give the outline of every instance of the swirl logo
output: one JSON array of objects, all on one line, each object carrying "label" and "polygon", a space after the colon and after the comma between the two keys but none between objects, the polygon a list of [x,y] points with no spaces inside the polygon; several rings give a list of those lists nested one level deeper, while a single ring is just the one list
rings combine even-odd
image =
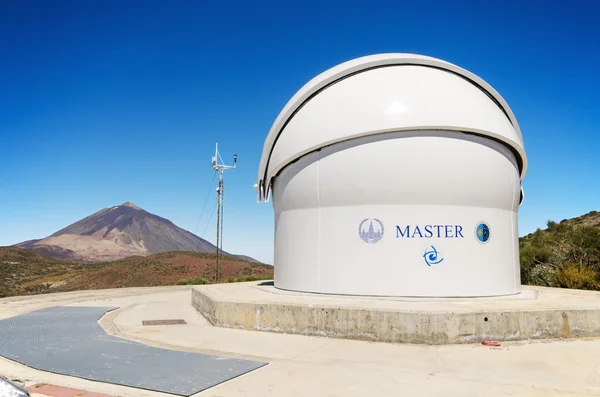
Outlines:
[{"label": "swirl logo", "polygon": [[[372,244],[377,242],[381,240],[384,234],[384,227],[381,221],[375,218],[366,218],[359,224],[358,233],[360,238],[368,244]],[[368,227],[365,227],[365,223],[369,222]],[[372,222],[375,221],[376,225]]]},{"label": "swirl logo", "polygon": [[426,250],[423,256],[425,262],[428,266],[435,265],[440,263],[444,260],[434,246],[430,246],[431,249]]},{"label": "swirl logo", "polygon": [[484,244],[488,242],[490,238],[490,230],[489,226],[485,223],[484,222],[480,222],[476,227],[475,232],[477,238],[480,243]]}]

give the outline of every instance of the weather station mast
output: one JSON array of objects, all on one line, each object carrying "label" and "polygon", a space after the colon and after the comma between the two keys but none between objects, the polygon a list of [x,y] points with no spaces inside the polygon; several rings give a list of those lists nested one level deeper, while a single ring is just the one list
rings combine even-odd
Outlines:
[{"label": "weather station mast", "polygon": [[223,249],[222,250],[223,238],[223,210],[224,188],[223,175],[225,170],[234,169],[236,168],[237,160],[237,154],[234,154],[233,165],[225,165],[218,151],[218,143],[216,143],[215,155],[212,158],[212,166],[214,170],[219,172],[219,181],[217,189],[217,207],[216,230],[216,269],[215,282],[218,282],[220,277],[220,268]]}]

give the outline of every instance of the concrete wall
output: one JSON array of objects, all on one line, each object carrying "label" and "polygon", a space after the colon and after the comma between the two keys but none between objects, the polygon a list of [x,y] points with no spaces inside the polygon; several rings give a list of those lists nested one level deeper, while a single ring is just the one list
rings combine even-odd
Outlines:
[{"label": "concrete wall", "polygon": [[[285,303],[264,303],[224,300],[212,293],[210,286],[196,287],[192,290],[192,305],[215,326],[252,330],[388,342],[431,344],[451,344],[472,343],[484,340],[512,341],[530,339],[600,336],[600,312],[599,308],[538,309],[507,311],[485,311],[485,303],[473,301],[471,311],[459,312],[430,310],[414,311],[365,309],[353,307],[325,306]],[[429,308],[434,303],[428,302]]]}]

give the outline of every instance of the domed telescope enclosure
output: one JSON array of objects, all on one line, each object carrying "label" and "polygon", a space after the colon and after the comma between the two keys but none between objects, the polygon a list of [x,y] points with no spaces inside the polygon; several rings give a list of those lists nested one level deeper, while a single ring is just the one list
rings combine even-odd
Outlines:
[{"label": "domed telescope enclosure", "polygon": [[521,185],[527,166],[521,131],[510,107],[493,88],[479,77],[457,66],[434,58],[409,54],[381,54],[351,60],[324,72],[306,84],[288,103],[278,116],[266,139],[259,168],[257,188],[259,201],[268,201],[272,194],[275,217],[275,287],[288,290],[334,294],[421,297],[472,297],[516,294],[520,292],[518,232],[518,209],[523,196]]}]

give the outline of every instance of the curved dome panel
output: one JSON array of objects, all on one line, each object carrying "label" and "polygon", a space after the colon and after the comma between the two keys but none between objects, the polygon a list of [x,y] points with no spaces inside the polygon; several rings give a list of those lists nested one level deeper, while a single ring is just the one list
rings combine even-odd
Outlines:
[{"label": "curved dome panel", "polygon": [[520,292],[518,209],[523,196],[521,184],[527,165],[522,136],[514,115],[500,95],[480,78],[451,64],[431,58],[404,54],[384,54],[357,59],[338,66],[318,76],[302,88],[280,113],[265,142],[258,175],[258,200],[267,200],[272,191],[275,217],[274,234],[275,287],[295,291],[351,295],[433,297],[464,297],[510,295]]},{"label": "curved dome panel", "polygon": [[321,74],[304,86],[288,103],[275,122],[265,142],[259,170],[258,192],[259,200],[268,198],[273,179],[283,168],[307,154],[332,144],[365,136],[391,132],[436,130],[459,131],[489,137],[504,144],[513,151],[517,159],[521,180],[525,173],[527,164],[521,132],[512,111],[496,91],[481,79],[469,72],[454,65],[433,58],[406,54],[385,54],[365,57],[344,63]]}]

